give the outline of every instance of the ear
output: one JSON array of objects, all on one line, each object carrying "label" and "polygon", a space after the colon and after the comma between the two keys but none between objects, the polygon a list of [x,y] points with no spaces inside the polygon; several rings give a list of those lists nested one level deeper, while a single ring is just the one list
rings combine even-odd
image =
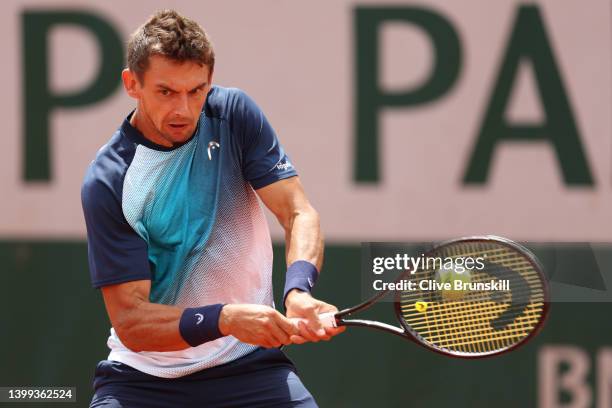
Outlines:
[{"label": "ear", "polygon": [[140,86],[138,79],[133,72],[126,68],[122,72],[122,78],[123,84],[127,94],[131,97],[135,99],[140,99],[140,94],[139,90]]},{"label": "ear", "polygon": [[212,69],[210,69],[208,81],[209,86],[212,86],[212,82],[213,78],[214,68]]}]

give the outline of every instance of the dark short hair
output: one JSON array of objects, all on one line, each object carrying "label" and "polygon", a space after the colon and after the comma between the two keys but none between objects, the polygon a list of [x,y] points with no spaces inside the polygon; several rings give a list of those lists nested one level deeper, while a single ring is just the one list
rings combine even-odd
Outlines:
[{"label": "dark short hair", "polygon": [[212,73],[214,67],[215,57],[212,43],[203,28],[196,22],[180,14],[174,10],[160,10],[153,15],[131,35],[127,48],[127,60],[128,68],[142,81],[143,75],[147,68],[150,55],[160,55],[178,62],[193,61],[209,67]]}]

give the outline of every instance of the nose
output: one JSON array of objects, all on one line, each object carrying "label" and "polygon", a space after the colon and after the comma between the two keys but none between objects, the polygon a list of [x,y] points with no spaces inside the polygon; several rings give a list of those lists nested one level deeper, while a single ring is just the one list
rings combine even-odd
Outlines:
[{"label": "nose", "polygon": [[176,96],[178,97],[175,100],[174,111],[174,115],[183,117],[184,116],[188,116],[189,109],[188,102],[188,95],[182,93]]}]

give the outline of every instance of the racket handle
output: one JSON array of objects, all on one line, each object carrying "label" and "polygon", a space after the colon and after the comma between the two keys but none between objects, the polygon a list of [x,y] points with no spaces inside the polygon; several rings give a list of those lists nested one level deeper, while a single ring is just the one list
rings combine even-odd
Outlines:
[{"label": "racket handle", "polygon": [[[327,312],[318,315],[320,321],[322,326],[325,328],[334,328],[338,327],[336,321],[335,312]],[[302,318],[290,318],[293,324],[297,326],[300,321],[305,322],[306,320]]]},{"label": "racket handle", "polygon": [[324,328],[336,328],[337,326],[335,315],[335,312],[325,312],[327,313],[323,313],[318,316],[321,323]]}]

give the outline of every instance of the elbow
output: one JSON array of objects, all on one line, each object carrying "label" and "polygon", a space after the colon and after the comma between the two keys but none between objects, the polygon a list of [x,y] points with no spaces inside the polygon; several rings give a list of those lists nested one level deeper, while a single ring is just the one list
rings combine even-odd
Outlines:
[{"label": "elbow", "polygon": [[138,337],[135,333],[134,328],[136,323],[128,319],[121,319],[113,325],[116,334],[123,345],[130,350],[134,352],[138,352],[145,351],[142,346],[141,342],[138,341]]},{"label": "elbow", "polygon": [[298,208],[294,209],[288,214],[280,220],[281,224],[285,231],[291,231],[297,219],[305,221],[310,225],[315,225],[318,227],[320,224],[320,217],[318,212],[309,204],[302,208]]},{"label": "elbow", "polygon": [[123,341],[122,339],[122,344],[128,349],[133,352],[138,353],[144,351],[146,351],[143,347],[138,344],[138,343],[130,341]]}]

